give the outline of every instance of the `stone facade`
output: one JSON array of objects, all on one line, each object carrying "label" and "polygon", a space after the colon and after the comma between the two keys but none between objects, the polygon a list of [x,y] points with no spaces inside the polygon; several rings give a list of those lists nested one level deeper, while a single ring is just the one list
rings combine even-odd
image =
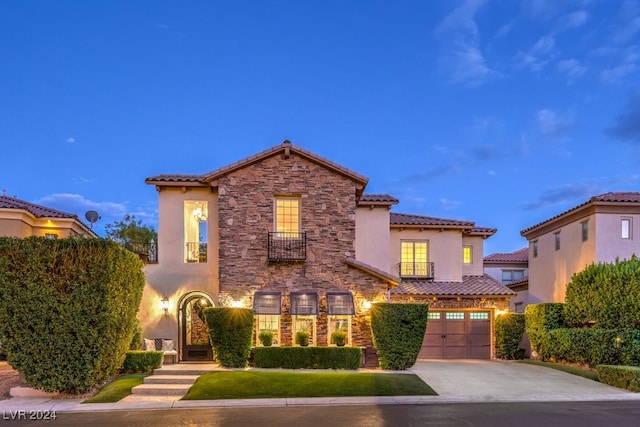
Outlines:
[{"label": "stone facade", "polygon": [[[282,292],[281,345],[292,345],[291,316],[289,310],[289,294],[293,291],[313,291],[319,294],[319,313],[317,319],[316,345],[328,345],[327,326],[326,291],[344,290],[352,292],[355,302],[365,299],[369,301],[384,298],[388,283],[346,265],[345,258],[354,256],[356,195],[356,184],[347,177],[295,154],[287,157],[280,155],[272,156],[237,170],[219,179],[218,188],[220,294],[238,300],[249,300],[255,291],[277,291]],[[269,262],[268,257],[268,232],[274,232],[274,201],[277,196],[291,196],[300,198],[301,231],[307,234],[306,260],[294,262]],[[352,316],[352,346],[372,347],[368,316],[357,307],[356,316]]]}]

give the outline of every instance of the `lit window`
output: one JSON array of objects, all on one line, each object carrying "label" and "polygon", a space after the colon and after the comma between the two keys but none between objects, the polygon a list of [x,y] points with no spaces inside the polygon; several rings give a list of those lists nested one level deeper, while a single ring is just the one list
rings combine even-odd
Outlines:
[{"label": "lit window", "polygon": [[464,317],[464,312],[447,312],[445,315],[446,320],[464,320],[465,316]]},{"label": "lit window", "polygon": [[588,240],[588,221],[586,221],[581,223],[582,241],[584,242]]},{"label": "lit window", "polygon": [[435,320],[440,320],[440,312],[428,312],[428,319]]},{"label": "lit window", "polygon": [[[277,346],[280,344],[280,315],[272,315],[256,314],[256,330],[255,337],[257,337],[259,337],[261,332],[267,331],[271,332],[273,336],[272,341],[272,345]],[[256,344],[257,345],[261,345],[260,339],[258,338]]]},{"label": "lit window", "polygon": [[534,258],[538,256],[538,242],[537,240],[532,242],[533,256]]},{"label": "lit window", "polygon": [[58,235],[54,233],[45,233],[44,236],[45,238],[50,239],[57,239],[58,237]]},{"label": "lit window", "polygon": [[487,312],[474,312],[470,313],[470,320],[489,320],[489,313]]},{"label": "lit window", "polygon": [[524,270],[503,270],[502,273],[502,284],[508,284],[515,281],[520,280],[524,278]]},{"label": "lit window", "polygon": [[631,218],[622,218],[621,221],[621,238],[624,239],[631,239],[632,222]]},{"label": "lit window", "polygon": [[428,266],[428,241],[401,241],[401,264],[400,268],[401,276],[430,276],[430,272]]},{"label": "lit window", "polygon": [[463,263],[466,264],[472,264],[472,246],[464,246],[463,249]]},{"label": "lit window", "polygon": [[207,201],[190,200],[184,201],[184,243],[185,247],[184,258],[185,262],[190,263],[202,263],[207,262],[207,238],[208,230],[207,226],[208,216],[208,205]]},{"label": "lit window", "polygon": [[275,232],[282,234],[282,237],[296,237],[288,234],[289,233],[294,233],[296,234],[300,232],[300,202],[299,198],[288,197],[284,198],[276,198],[275,203],[275,225],[274,223]]},{"label": "lit window", "polygon": [[560,250],[560,232],[556,232],[555,234],[554,232],[555,246],[555,251]]}]

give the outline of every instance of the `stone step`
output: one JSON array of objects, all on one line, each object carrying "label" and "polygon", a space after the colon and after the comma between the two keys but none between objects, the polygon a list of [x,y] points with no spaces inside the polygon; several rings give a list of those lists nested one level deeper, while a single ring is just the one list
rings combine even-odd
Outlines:
[{"label": "stone step", "polygon": [[193,384],[142,384],[132,388],[131,393],[134,395],[143,395],[166,396],[184,396],[188,391]]},{"label": "stone step", "polygon": [[193,375],[198,376],[212,371],[212,368],[199,368],[196,366],[187,368],[183,367],[179,368],[164,367],[160,368],[154,370],[153,375],[161,375],[165,376],[172,375]]},{"label": "stone step", "polygon": [[187,375],[183,374],[179,375],[171,375],[163,374],[161,375],[152,375],[144,378],[144,384],[193,384],[197,379],[200,375]]}]

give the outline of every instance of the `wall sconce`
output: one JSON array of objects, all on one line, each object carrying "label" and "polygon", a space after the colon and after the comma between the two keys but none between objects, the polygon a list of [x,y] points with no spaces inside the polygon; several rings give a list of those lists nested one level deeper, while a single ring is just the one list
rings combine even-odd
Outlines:
[{"label": "wall sconce", "polygon": [[372,302],[366,299],[363,298],[356,302],[360,312],[367,312],[371,309],[372,305]]},{"label": "wall sconce", "polygon": [[161,307],[165,314],[168,314],[169,306],[169,299],[166,295],[166,294],[162,297],[161,302]]},{"label": "wall sconce", "polygon": [[232,300],[231,305],[232,308],[243,308],[244,306],[243,302],[240,300]]}]

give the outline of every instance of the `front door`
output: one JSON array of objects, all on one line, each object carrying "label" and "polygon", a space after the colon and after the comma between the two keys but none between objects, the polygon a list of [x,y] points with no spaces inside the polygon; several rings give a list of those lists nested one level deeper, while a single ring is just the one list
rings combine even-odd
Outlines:
[{"label": "front door", "polygon": [[181,332],[182,354],[182,360],[187,361],[209,361],[213,360],[213,354],[211,345],[209,339],[208,328],[205,321],[203,311],[204,309],[212,306],[211,302],[207,297],[199,295],[193,295],[185,300],[182,305],[181,310],[182,328]]}]

